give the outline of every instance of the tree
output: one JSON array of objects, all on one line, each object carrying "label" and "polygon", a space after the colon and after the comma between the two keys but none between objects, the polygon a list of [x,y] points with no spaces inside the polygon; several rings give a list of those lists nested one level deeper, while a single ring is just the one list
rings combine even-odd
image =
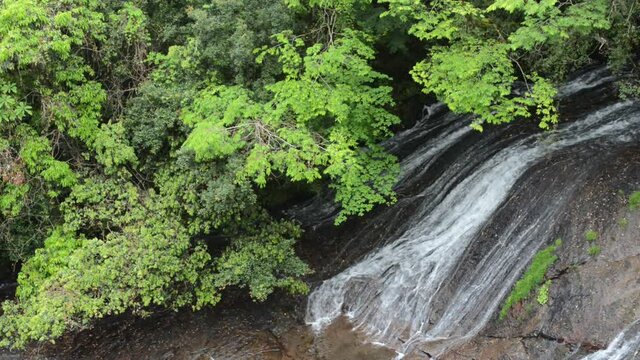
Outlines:
[{"label": "tree", "polygon": [[[412,72],[414,79],[424,86],[424,92],[432,92],[455,112],[476,114],[472,126],[481,131],[483,123],[495,124],[509,122],[517,118],[539,115],[539,126],[544,129],[558,121],[553,98],[556,94],[553,83],[534,72],[527,73],[518,59],[527,52],[540,51],[548,44],[564,40],[572,36],[592,34],[596,31],[609,28],[606,0],[588,0],[577,3],[559,3],[555,1],[530,2],[520,1],[493,1],[486,9],[471,2],[452,0],[441,0],[425,3],[411,0],[385,0],[389,5],[390,11],[384,15],[393,16],[413,23],[409,33],[434,45],[429,48],[429,57],[415,66]],[[522,95],[514,95],[514,89],[517,79],[523,81],[526,88]]]},{"label": "tree", "polygon": [[347,215],[364,214],[376,204],[393,201],[393,187],[398,170],[395,159],[382,151],[377,142],[390,134],[389,127],[400,121],[385,108],[393,104],[390,87],[375,84],[388,78],[372,70],[368,64],[374,55],[364,34],[346,29],[343,37],[336,40],[332,46],[324,48],[320,43],[307,48],[303,56],[299,52],[304,46],[303,40],[288,33],[277,34],[278,46],[264,49],[259,61],[268,55],[277,55],[286,78],[266,87],[273,97],[265,103],[258,102],[250,91],[238,86],[212,85],[203,90],[184,114],[184,121],[195,128],[185,143],[186,147],[195,151],[197,159],[203,161],[222,158],[238,152],[246,154],[245,164],[238,176],[251,178],[260,186],[264,186],[272,173],[282,173],[294,181],[316,181],[324,174],[331,178],[337,191],[336,199],[344,207],[336,222],[344,221]]}]

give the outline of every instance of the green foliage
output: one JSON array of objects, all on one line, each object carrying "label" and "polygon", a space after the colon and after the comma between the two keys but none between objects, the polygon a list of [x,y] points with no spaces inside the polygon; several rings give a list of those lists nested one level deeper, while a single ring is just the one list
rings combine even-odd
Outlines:
[{"label": "green foliage", "polygon": [[307,284],[299,280],[300,276],[308,274],[310,270],[306,264],[295,256],[293,246],[296,238],[300,235],[300,228],[289,222],[272,222],[268,226],[257,229],[252,229],[234,239],[233,243],[217,261],[216,270],[215,286],[221,289],[232,286],[248,287],[252,298],[259,301],[265,300],[270,293],[276,288],[282,288],[293,294],[305,294],[308,290]]},{"label": "green foliage", "polygon": [[589,247],[588,251],[587,251],[590,256],[594,257],[600,254],[601,252],[601,247],[596,245],[594,245]]},{"label": "green foliage", "polygon": [[233,83],[251,87],[255,90],[259,90],[262,85],[273,80],[279,73],[278,67],[273,63],[258,65],[255,61],[254,49],[269,43],[270,37],[275,34],[294,27],[293,19],[283,1],[239,0],[215,0],[202,7],[193,10],[188,14],[194,21],[192,25],[192,32],[201,56],[202,66],[215,69],[220,80],[226,83]]},{"label": "green foliage", "polygon": [[376,143],[390,134],[389,127],[400,121],[386,109],[393,104],[390,87],[376,84],[389,78],[371,69],[368,63],[375,55],[363,33],[346,30],[344,36],[327,49],[318,44],[308,47],[303,56],[298,50],[305,45],[300,38],[289,42],[290,33],[284,33],[277,36],[280,43],[278,47],[264,49],[258,60],[262,62],[267,55],[277,56],[286,78],[268,86],[273,98],[265,103],[258,102],[249,90],[236,86],[213,85],[206,88],[183,113],[185,123],[194,127],[184,146],[194,151],[199,161],[219,160],[238,152],[246,154],[246,163],[238,176],[251,178],[258,186],[264,186],[273,173],[284,174],[292,180],[312,182],[324,174],[330,177],[337,191],[336,200],[342,204],[343,209],[336,222],[343,222],[348,215],[361,215],[377,204],[394,201],[392,187],[399,169],[394,157],[381,151]]},{"label": "green foliage", "polygon": [[626,79],[618,82],[619,89],[619,95],[621,99],[629,100],[634,99],[640,98],[640,81],[636,79]]},{"label": "green foliage", "polygon": [[[160,193],[145,193],[129,182],[108,180],[102,181],[90,180],[75,186],[60,208],[65,222],[50,235],[42,249],[26,262],[20,275],[16,301],[4,303],[4,315],[0,320],[0,330],[4,335],[1,345],[21,347],[33,340],[41,341],[58,337],[66,330],[82,328],[91,319],[124,312],[129,309],[140,311],[152,305],[161,305],[174,308],[190,305],[196,309],[219,302],[221,291],[230,286],[249,287],[251,295],[257,300],[263,300],[276,288],[283,288],[293,293],[304,293],[308,287],[298,279],[310,270],[295,254],[292,246],[300,230],[289,222],[273,223],[265,214],[255,217],[240,199],[249,198],[247,205],[255,206],[250,187],[235,185],[233,171],[220,171],[225,167],[209,169],[190,162],[177,169],[169,169],[159,177]],[[212,228],[245,218],[240,226],[226,227],[227,235],[235,240],[214,262],[203,243],[192,243],[192,234],[210,233]],[[187,217],[188,228],[180,221]]]},{"label": "green foliage", "polygon": [[67,1],[67,6],[62,7],[54,1],[14,0],[3,1],[0,10],[0,49],[0,62],[12,61],[8,68],[24,68],[31,65],[44,64],[53,57],[59,57],[64,60],[73,61],[72,46],[82,44],[85,40],[85,31],[91,28],[95,33],[95,38],[101,38],[103,26],[101,14],[96,11],[100,3],[96,1],[81,1],[75,0]]},{"label": "green foliage", "polygon": [[35,256],[26,263],[19,279],[20,285],[16,301],[3,303],[4,316],[0,319],[0,325],[4,338],[0,344],[20,347],[33,340],[42,341],[60,336],[66,329],[76,329],[86,324],[88,319],[121,313],[130,308],[135,310],[152,304],[179,307],[192,302],[196,308],[206,304],[214,304],[219,300],[219,296],[211,284],[206,267],[210,257],[202,246],[190,249],[189,240],[176,222],[166,219],[140,218],[141,213],[132,216],[120,231],[113,232],[101,239],[76,239],[71,235],[53,234]]},{"label": "green foliage", "polygon": [[602,45],[607,47],[608,61],[610,66],[619,76],[619,92],[621,97],[632,99],[640,97],[640,70],[637,65],[637,50],[640,46],[640,39],[637,35],[640,28],[640,8],[635,0],[612,0],[610,4],[610,16],[612,24],[612,28]]},{"label": "green foliage", "polygon": [[558,6],[557,1],[523,2],[498,0],[486,9],[491,12],[500,9],[510,12],[520,12],[524,14],[524,19],[521,23],[521,26],[507,37],[513,50],[521,49],[529,51],[546,42],[557,39],[567,39],[571,36],[590,34],[596,29],[607,29],[611,26],[608,17],[608,0],[595,0],[579,2],[570,6]]},{"label": "green foliage", "polygon": [[[637,34],[640,10],[634,0],[594,0],[574,2],[569,7],[567,3],[559,3],[540,14],[530,16],[526,31],[533,30],[528,40],[535,42],[536,35],[552,34],[543,45],[537,44],[524,58],[534,69],[555,81],[561,81],[567,73],[593,61],[594,54],[607,57],[611,69],[619,74],[620,97],[633,97],[637,95],[638,71],[634,65],[636,61],[636,50],[640,43]],[[571,53],[570,57],[565,55]]]},{"label": "green foliage", "polygon": [[462,38],[464,35],[465,21],[471,17],[482,16],[482,11],[471,2],[460,1],[456,0],[443,0],[435,1],[428,5],[426,5],[421,2],[409,0],[385,0],[384,2],[389,3],[389,11],[382,16],[394,16],[401,20],[412,24],[409,33],[421,39],[428,40],[454,40]]},{"label": "green foliage", "polygon": [[[558,258],[555,254],[556,250],[561,246],[562,242],[559,238],[555,243],[540,251],[535,255],[531,263],[521,278],[516,283],[513,289],[505,301],[499,315],[499,319],[504,319],[508,314],[510,309],[517,303],[528,298],[535,289],[544,283],[545,274]],[[546,296],[542,296],[543,300],[548,298],[548,287],[551,285],[547,285]],[[539,292],[538,299],[542,298]]]},{"label": "green foliage", "polygon": [[633,192],[629,197],[628,204],[629,202],[629,207],[632,211],[633,210],[640,208],[640,191],[635,191],[637,192]]},{"label": "green foliage", "polygon": [[539,287],[538,292],[538,294],[536,298],[537,302],[541,305],[544,305],[548,303],[549,297],[549,290],[552,283],[552,281],[550,280],[546,280],[543,285]]},{"label": "green foliage", "polygon": [[345,11],[350,11],[359,4],[369,4],[373,1],[369,0],[303,0],[285,0],[285,3],[290,7],[296,9],[301,9],[311,7],[315,7],[327,9],[331,9]]},{"label": "green foliage", "polygon": [[96,160],[105,167],[105,172],[109,173],[115,171],[119,165],[134,164],[138,161],[132,147],[128,145],[125,139],[125,129],[122,123],[115,123],[113,124],[102,124],[94,140],[93,145],[95,152]]},{"label": "green foliage", "polygon": [[[538,50],[541,46],[574,36],[590,34],[599,29],[608,29],[606,0],[592,0],[573,5],[559,5],[554,1],[532,2],[496,1],[484,10],[473,3],[454,0],[442,0],[425,3],[408,0],[384,0],[390,5],[387,14],[412,23],[410,33],[422,40],[432,43],[428,58],[418,63],[412,71],[413,78],[423,86],[426,93],[433,93],[454,111],[475,114],[476,118],[471,125],[481,131],[483,123],[497,124],[538,115],[540,128],[545,129],[558,120],[554,103],[555,90],[551,82],[532,71],[526,74],[522,65],[518,60],[518,54]],[[517,24],[504,24],[500,11],[516,14],[523,19]],[[526,89],[523,95],[514,95],[512,90],[517,80],[523,81]]]},{"label": "green foliage", "polygon": [[509,48],[504,43],[471,40],[446,47],[433,47],[429,62],[424,61],[416,65],[412,72],[415,80],[431,92],[435,93],[455,112],[476,114],[480,117],[471,125],[478,130],[482,130],[482,122],[496,124],[509,122],[518,117],[531,117],[530,107],[536,107],[536,114],[540,115],[540,128],[548,128],[549,124],[557,121],[553,99],[557,91],[550,83],[534,74],[527,79],[533,81],[526,96],[520,97],[510,97],[512,86],[516,78],[511,60],[508,56]]},{"label": "green foliage", "polygon": [[619,218],[617,222],[620,227],[622,228],[626,228],[628,226],[629,222],[630,221],[626,218]]},{"label": "green foliage", "polygon": [[598,239],[599,235],[596,231],[592,230],[589,230],[584,233],[584,237],[586,241],[592,242]]},{"label": "green foliage", "polygon": [[180,154],[176,162],[159,171],[154,181],[157,185],[159,194],[163,197],[165,205],[174,215],[186,220],[187,231],[192,235],[207,235],[211,233],[248,216],[253,209],[258,209],[257,198],[248,181],[237,181],[236,175],[242,165],[241,160],[237,158],[231,159],[226,163],[197,163],[190,154]]},{"label": "green foliage", "polygon": [[27,116],[32,114],[32,107],[16,98],[17,92],[17,86],[13,83],[5,82],[0,79],[0,123],[17,121]]},{"label": "green foliage", "polygon": [[50,145],[47,139],[42,137],[33,137],[25,141],[19,155],[29,171],[40,175],[46,180],[60,185],[64,187],[69,187],[75,184],[77,180],[75,175],[72,171],[67,163],[54,159],[51,154],[52,150]]},{"label": "green foliage", "polygon": [[[222,291],[229,286],[248,286],[252,297],[262,301],[276,288],[284,288],[293,293],[305,293],[308,287],[297,278],[308,273],[309,269],[293,252],[294,239],[299,235],[299,229],[290,223],[271,223],[266,215],[246,218],[250,223],[233,233],[234,241],[214,263],[203,244],[192,245],[189,233],[172,211],[172,193],[164,195],[143,194],[131,183],[107,182],[89,182],[76,186],[61,208],[64,212],[65,225],[56,229],[31,259],[26,262],[20,275],[16,301],[4,303],[4,315],[0,320],[0,329],[5,336],[1,344],[20,347],[33,340],[42,341],[60,336],[64,330],[81,328],[90,319],[123,312],[128,309],[139,311],[151,305],[160,305],[177,308],[190,304],[195,309],[218,302]],[[210,202],[204,206],[216,206]]]},{"label": "green foliage", "polygon": [[[266,94],[263,84],[281,71],[278,65],[267,71],[255,64],[253,50],[290,23],[285,12],[274,21],[283,5],[271,4],[272,15],[243,2],[221,2],[194,9],[185,1],[177,13],[168,15],[170,5],[157,7],[150,2],[46,1],[15,0],[0,3],[0,175],[4,181],[0,184],[0,240],[11,260],[23,262],[16,300],[4,302],[0,328],[2,346],[22,347],[29,342],[54,339],[66,331],[87,327],[93,319],[130,310],[142,314],[153,305],[177,308],[190,305],[196,309],[217,303],[226,287],[247,287],[254,299],[263,300],[278,287],[297,294],[308,290],[300,278],[311,270],[296,256],[293,247],[299,231],[292,223],[273,221],[260,207],[250,182],[239,177],[246,154],[230,154],[222,160],[196,163],[192,152],[180,150],[189,130],[180,120],[180,113],[203,88],[203,77],[227,80],[232,77],[251,83],[259,77],[266,79],[255,90]],[[224,38],[238,11],[242,12],[246,23],[230,33],[247,41],[219,44],[207,37]],[[191,37],[165,51],[160,47],[147,59],[152,46],[177,38],[177,29],[192,31]],[[207,33],[203,25],[213,19],[224,20],[222,26]],[[173,30],[156,28],[165,25],[147,14],[151,13],[168,18]],[[211,249],[201,239],[205,235],[216,240]],[[234,52],[227,52],[226,45],[238,44]],[[211,59],[212,54],[224,55],[225,59]],[[262,27],[271,20],[275,29]]]},{"label": "green foliage", "polygon": [[[147,173],[151,176],[157,167],[161,166],[171,154],[177,151],[185,140],[188,129],[180,120],[177,115],[180,111],[183,102],[191,98],[190,84],[182,81],[178,84],[172,82],[165,85],[159,82],[154,81],[142,84],[136,97],[129,100],[122,123],[125,130],[123,135],[134,150],[140,166],[140,171]],[[155,77],[160,75],[154,73]]]},{"label": "green foliage", "polygon": [[3,193],[0,199],[0,209],[4,216],[17,216],[22,209],[23,205],[22,199],[26,194],[29,190],[29,186],[25,185],[18,185],[8,183],[10,184],[3,184]]},{"label": "green foliage", "polygon": [[55,209],[60,200],[79,179],[79,169],[89,155],[84,151],[90,149],[98,162],[109,171],[115,171],[114,167],[135,161],[126,143],[116,136],[122,135],[117,125],[101,127],[103,104],[107,99],[107,93],[100,82],[91,78],[97,74],[90,64],[100,63],[98,45],[106,41],[105,32],[106,27],[104,12],[111,11],[102,7],[99,1],[66,1],[63,6],[57,1],[11,1],[0,3],[0,117],[0,130],[2,134],[2,165],[7,161],[8,171],[2,174],[3,183],[0,187],[0,201],[4,218],[0,227],[0,237],[13,260],[24,260],[33,253],[34,247],[40,246],[59,218]]}]

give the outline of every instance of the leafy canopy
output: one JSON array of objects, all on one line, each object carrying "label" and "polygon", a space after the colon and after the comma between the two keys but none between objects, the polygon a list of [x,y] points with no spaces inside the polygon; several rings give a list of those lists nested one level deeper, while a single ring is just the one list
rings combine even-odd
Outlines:
[{"label": "leafy canopy", "polygon": [[371,69],[368,63],[374,56],[367,35],[348,29],[331,47],[325,48],[320,43],[304,49],[304,41],[287,32],[276,35],[277,46],[263,48],[258,60],[263,62],[266,56],[277,56],[285,78],[266,87],[272,97],[268,101],[260,102],[252,92],[239,86],[209,85],[196,98],[183,114],[183,121],[194,128],[185,142],[185,147],[194,151],[198,160],[205,161],[224,158],[238,152],[246,155],[245,165],[238,174],[238,178],[251,178],[258,186],[265,186],[271,174],[282,174],[294,181],[315,181],[325,175],[333,180],[332,186],[336,189],[336,199],[342,206],[342,211],[335,222],[343,222],[348,215],[362,215],[376,204],[392,202],[394,198],[392,190],[399,169],[394,158],[379,147],[378,141],[390,135],[389,128],[400,120],[387,109],[393,105],[390,87],[379,84],[389,78]]},{"label": "leafy canopy", "polygon": [[[496,124],[508,122],[518,118],[537,115],[540,127],[545,129],[558,120],[553,98],[557,93],[551,82],[535,72],[525,73],[523,66],[518,60],[524,52],[537,50],[546,44],[577,35],[591,34],[600,29],[609,29],[606,0],[588,0],[574,4],[554,1],[495,1],[485,8],[468,1],[450,0],[431,1],[427,4],[421,1],[407,0],[383,0],[390,5],[386,16],[393,16],[414,23],[408,32],[420,39],[433,44],[429,49],[429,56],[414,67],[412,74],[415,80],[423,86],[425,92],[434,94],[455,112],[476,114],[472,127],[482,131],[482,123]],[[515,90],[518,80],[523,81],[525,89],[518,94]],[[505,12],[518,19],[515,23],[505,20]]]}]

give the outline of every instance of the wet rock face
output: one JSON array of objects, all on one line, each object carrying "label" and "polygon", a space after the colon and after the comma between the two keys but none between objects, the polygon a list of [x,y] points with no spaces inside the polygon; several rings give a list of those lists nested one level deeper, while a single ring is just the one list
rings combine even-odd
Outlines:
[{"label": "wet rock face", "polygon": [[171,312],[159,313],[145,319],[126,317],[119,317],[100,322],[92,329],[75,334],[69,334],[54,345],[46,344],[31,349],[22,355],[28,359],[107,359],[130,360],[146,359],[171,360],[200,360],[223,359],[238,360],[251,359],[274,360],[282,358],[282,348],[277,338],[267,326],[267,320],[248,311],[227,310],[226,312],[216,310],[194,313],[185,311],[177,313]]},{"label": "wet rock face", "polygon": [[[467,344],[448,353],[443,359],[574,359],[606,347],[622,329],[640,317],[640,210],[629,210],[627,203],[628,194],[640,188],[640,148],[631,148],[614,155],[595,170],[589,180],[576,194],[570,208],[565,211],[557,226],[558,237],[564,239],[564,244],[557,253],[559,259],[547,275],[552,281],[547,305],[539,305],[534,299],[530,299],[512,310],[508,318],[502,321],[494,319],[480,335]],[[589,242],[585,237],[585,232],[590,230],[597,232],[597,239]],[[598,246],[602,252],[591,256],[588,252],[591,246]]]}]

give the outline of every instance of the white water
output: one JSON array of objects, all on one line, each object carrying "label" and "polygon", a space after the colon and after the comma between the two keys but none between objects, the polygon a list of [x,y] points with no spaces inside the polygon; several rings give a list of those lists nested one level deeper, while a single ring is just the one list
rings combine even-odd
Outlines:
[{"label": "white water", "polygon": [[463,126],[458,128],[449,128],[437,139],[432,139],[428,141],[412,154],[401,161],[401,171],[398,182],[403,184],[413,172],[420,167],[422,171],[427,170],[431,164],[440,154],[458,141],[463,137],[474,131],[469,127]]},{"label": "white water", "polygon": [[583,358],[583,360],[627,360],[640,359],[640,320],[638,320],[631,325],[617,336],[609,345],[606,349],[597,352]]},{"label": "white water", "polygon": [[[354,324],[368,334],[371,341],[384,343],[402,353],[410,351],[415,344],[425,342],[457,343],[477,334],[487,323],[521,271],[535,253],[552,234],[546,233],[544,224],[555,216],[561,204],[571,192],[571,183],[565,193],[545,205],[544,210],[533,223],[515,219],[471,272],[465,275],[451,294],[442,294],[470,244],[479,238],[479,232],[506,199],[519,178],[530,168],[544,158],[558,151],[593,140],[613,145],[640,139],[640,111],[631,101],[611,105],[559,130],[522,139],[494,154],[454,186],[449,186],[458,177],[466,159],[460,159],[461,163],[454,163],[432,184],[415,197],[413,201],[423,201],[414,215],[406,220],[411,226],[401,236],[368,255],[365,259],[325,282],[310,295],[305,320],[319,330],[343,314],[349,316]],[[422,166],[428,167],[436,156],[464,136],[466,127],[443,132],[437,140],[427,144],[403,161],[403,176]],[[594,79],[577,79],[582,82],[566,89],[562,95],[578,92],[581,87],[592,87]],[[438,196],[425,196],[436,192]],[[443,306],[443,296],[448,298]]]},{"label": "white water", "polygon": [[575,94],[579,92],[589,90],[594,88],[607,82],[611,82],[615,77],[608,73],[608,69],[606,67],[602,67],[586,73],[585,73],[572,81],[558,88],[558,93],[559,97],[567,97]]}]

